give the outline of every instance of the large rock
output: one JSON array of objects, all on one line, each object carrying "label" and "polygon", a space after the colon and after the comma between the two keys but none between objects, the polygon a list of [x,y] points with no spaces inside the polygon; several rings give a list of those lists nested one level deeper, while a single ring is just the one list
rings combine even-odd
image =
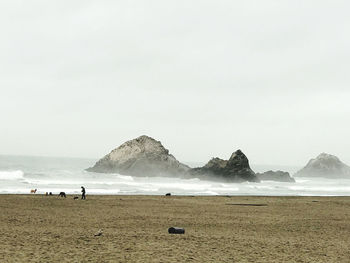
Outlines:
[{"label": "large rock", "polygon": [[92,167],[87,169],[87,171],[101,173],[118,173],[126,175],[141,176],[179,176],[185,174],[190,169],[187,165],[183,164],[176,160],[174,156],[170,154],[168,150],[164,148],[161,142],[147,136],[141,136],[137,138],[126,142],[101,159]]},{"label": "large rock", "polygon": [[236,182],[250,181],[253,182],[259,182],[259,180],[256,176],[252,169],[250,168],[248,159],[241,150],[238,150],[232,154],[229,160],[223,160],[219,158],[214,158],[209,161],[205,166],[198,168],[194,168],[188,171],[192,176],[196,176],[200,178],[211,179],[219,179],[227,181]]},{"label": "large rock", "polygon": [[295,182],[295,180],[293,177],[292,178],[288,172],[280,171],[270,171],[272,170],[262,173],[257,173],[256,175],[260,181],[270,181],[287,182]]},{"label": "large rock", "polygon": [[322,153],[315,159],[311,159],[306,166],[295,174],[294,177],[298,176],[301,177],[314,177],[335,178],[350,178],[350,167],[345,164],[339,160],[339,158],[333,155]]}]

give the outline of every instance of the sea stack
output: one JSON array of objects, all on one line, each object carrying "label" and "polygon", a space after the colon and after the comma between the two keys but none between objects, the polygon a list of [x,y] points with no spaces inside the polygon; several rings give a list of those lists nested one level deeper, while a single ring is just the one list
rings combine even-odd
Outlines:
[{"label": "sea stack", "polygon": [[350,167],[345,164],[341,162],[339,158],[333,155],[325,153],[321,153],[316,159],[311,159],[306,166],[295,174],[294,177],[319,177],[335,179],[338,178],[350,178]]},{"label": "sea stack", "polygon": [[232,154],[229,160],[225,160],[218,158],[214,158],[209,161],[205,166],[198,168],[194,168],[188,171],[192,176],[196,176],[199,178],[222,180],[233,182],[242,182],[246,181],[255,182],[259,182],[259,180],[256,176],[254,172],[249,165],[249,160],[241,150],[238,150]]},{"label": "sea stack", "polygon": [[256,173],[256,176],[262,181],[268,181],[287,182],[295,182],[295,180],[293,177],[292,178],[288,172],[280,171],[281,170],[275,171],[269,170],[271,171],[269,171],[262,173]]},{"label": "sea stack", "polygon": [[160,141],[158,141],[148,136],[143,135],[135,139],[126,142],[112,151],[101,159],[92,167],[87,169],[87,171],[101,173],[117,173],[125,175],[140,176],[180,176],[186,173],[190,168],[186,165],[179,162],[173,155],[169,154],[169,150],[164,148]]}]

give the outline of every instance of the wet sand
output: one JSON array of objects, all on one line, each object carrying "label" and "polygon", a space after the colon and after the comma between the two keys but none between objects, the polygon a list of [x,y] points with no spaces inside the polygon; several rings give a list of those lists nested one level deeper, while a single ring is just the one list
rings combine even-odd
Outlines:
[{"label": "wet sand", "polygon": [[[350,262],[350,197],[228,197],[124,196],[87,196],[87,200],[73,200],[73,196],[69,196],[65,199],[54,196],[48,197],[40,195],[0,195],[0,262],[7,262],[227,262]],[[183,235],[171,235],[166,232],[170,226],[184,227],[187,232]],[[102,236],[93,236],[100,229],[104,230]]]}]

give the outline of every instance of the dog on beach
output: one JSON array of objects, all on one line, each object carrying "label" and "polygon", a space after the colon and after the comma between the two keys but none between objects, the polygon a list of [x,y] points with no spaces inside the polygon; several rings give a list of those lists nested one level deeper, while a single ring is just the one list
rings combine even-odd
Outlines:
[{"label": "dog on beach", "polygon": [[35,194],[37,191],[37,189],[31,189],[30,193],[33,194]]},{"label": "dog on beach", "polygon": [[75,200],[78,200],[80,198],[76,196],[72,198]]},{"label": "dog on beach", "polygon": [[65,192],[60,192],[58,196],[61,197],[67,198],[66,197],[66,196]]}]

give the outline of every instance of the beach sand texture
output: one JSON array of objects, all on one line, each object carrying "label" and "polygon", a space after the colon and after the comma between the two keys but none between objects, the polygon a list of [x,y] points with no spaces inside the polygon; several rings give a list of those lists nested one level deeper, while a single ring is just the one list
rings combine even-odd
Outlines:
[{"label": "beach sand texture", "polygon": [[[39,195],[0,195],[0,262],[179,262],[350,262],[350,197],[231,197],[219,196],[215,197],[141,196],[87,196],[87,200],[74,200],[70,194],[66,199]],[[187,232],[183,235],[170,235],[167,231],[170,226],[184,227]],[[104,230],[101,236],[93,236],[100,229]]]}]

